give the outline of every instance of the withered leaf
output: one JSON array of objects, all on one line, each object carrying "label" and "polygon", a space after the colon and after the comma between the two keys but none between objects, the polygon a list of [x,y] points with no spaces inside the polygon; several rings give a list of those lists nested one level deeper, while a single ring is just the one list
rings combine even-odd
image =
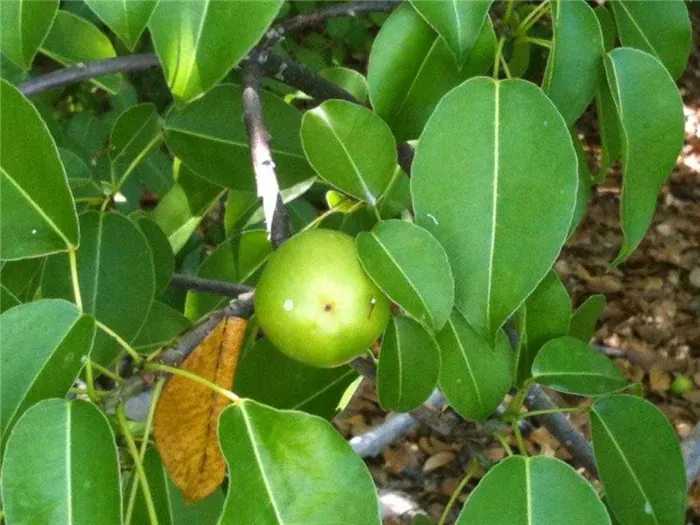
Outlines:
[{"label": "withered leaf", "polygon": [[[166,383],[157,404],[154,421],[154,432],[156,445],[166,469],[174,483],[181,490],[186,501],[192,503],[206,498],[222,483],[226,470],[226,464],[220,450],[217,432],[219,413],[231,401],[201,384],[181,376],[173,375]],[[239,353],[245,333],[247,321],[240,318],[230,317],[221,321],[216,327],[188,357],[179,368],[195,374],[227,390],[231,389]]]}]

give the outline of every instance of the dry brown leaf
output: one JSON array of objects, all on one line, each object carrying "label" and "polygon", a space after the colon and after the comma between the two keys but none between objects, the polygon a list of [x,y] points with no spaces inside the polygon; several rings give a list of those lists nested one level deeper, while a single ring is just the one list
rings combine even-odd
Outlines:
[{"label": "dry brown leaf", "polygon": [[[165,467],[171,478],[181,491],[186,501],[192,503],[206,498],[222,483],[226,470],[226,464],[220,450],[217,432],[219,414],[230,401],[206,386],[181,376],[173,375],[166,384],[160,397],[155,411],[154,428],[155,442]],[[231,389],[235,370],[247,323],[245,319],[230,317],[221,321],[216,327],[188,357],[179,368],[195,374],[227,390]]]},{"label": "dry brown leaf", "polygon": [[454,453],[444,451],[446,452],[439,452],[435,454],[428,458],[423,467],[423,472],[428,472],[445,466],[452,462],[455,457]]},{"label": "dry brown leaf", "polygon": [[663,393],[667,392],[670,388],[671,384],[671,379],[670,374],[664,371],[662,367],[655,365],[650,369],[649,374],[649,384],[651,389],[659,393]]}]

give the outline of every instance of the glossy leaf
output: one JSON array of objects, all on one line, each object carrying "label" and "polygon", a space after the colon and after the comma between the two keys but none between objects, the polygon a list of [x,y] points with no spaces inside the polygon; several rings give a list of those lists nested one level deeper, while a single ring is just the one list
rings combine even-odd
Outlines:
[{"label": "glossy leaf", "polygon": [[491,347],[488,342],[473,329],[459,312],[455,310],[440,333],[436,336],[441,356],[441,369],[439,383],[451,407],[467,419],[483,421],[498,407],[511,386],[512,369],[510,343],[504,333],[499,331],[496,338],[495,347]]},{"label": "glossy leaf", "polygon": [[156,288],[155,295],[160,295],[166,290],[172,276],[175,264],[175,258],[173,251],[165,234],[155,221],[147,217],[140,217],[135,221],[138,227],[144,235],[150,247],[154,265],[154,272]]},{"label": "glossy leaf", "polygon": [[597,87],[603,74],[603,38],[600,26],[594,12],[584,0],[569,0],[564,2],[556,2],[552,4],[554,35],[542,87],[557,107],[569,127],[580,117],[595,95]]},{"label": "glossy leaf", "polygon": [[233,235],[236,231],[244,228],[253,214],[260,208],[260,200],[255,193],[233,190],[229,190],[227,199],[224,223],[227,236]]},{"label": "glossy leaf", "polygon": [[493,1],[473,1],[465,2],[457,0],[450,0],[443,2],[437,2],[429,0],[411,0],[411,3],[416,10],[437,32],[444,40],[455,57],[458,64],[462,64],[476,42],[487,15],[489,9]]},{"label": "glossy leaf", "polygon": [[602,33],[605,52],[611,51],[615,46],[617,35],[617,30],[612,15],[605,5],[599,5],[594,9],[594,13],[598,19]]},{"label": "glossy leaf", "polygon": [[611,360],[601,353],[594,350],[587,344],[569,336],[565,336],[550,341],[545,344],[537,355],[532,366],[532,376],[536,382],[562,392],[572,394],[586,396],[595,396],[615,392],[629,385],[621,371]]},{"label": "glossy leaf", "polygon": [[606,303],[605,295],[597,294],[589,297],[578,307],[571,317],[569,335],[585,343],[589,343],[593,336],[596,324],[605,309]]},{"label": "glossy leaf", "polygon": [[267,339],[260,339],[241,356],[234,383],[234,390],[239,396],[253,399],[261,403],[280,409],[291,409],[304,411],[331,420],[337,412],[336,408],[345,390],[359,375],[348,365],[334,368],[317,368],[306,365],[283,354]]},{"label": "glossy leaf", "polygon": [[[221,518],[221,522],[260,523],[302,523],[310,525],[333,523],[357,523],[379,525],[380,520],[376,489],[365,464],[328,422],[321,418],[296,411],[280,411],[246,399],[222,411],[219,423],[219,433],[222,450],[229,467],[229,490]],[[309,465],[313,465],[313,476],[309,475]]]},{"label": "glossy leaf", "polygon": [[359,103],[365,103],[368,95],[368,88],[366,79],[362,74],[354,70],[343,67],[330,67],[319,72],[320,76],[338,85],[355,97]]},{"label": "glossy leaf", "polygon": [[[116,53],[108,37],[92,24],[86,20],[63,10],[59,10],[50,31],[40,48],[41,52],[64,66],[71,66],[91,61],[116,57]],[[120,90],[122,83],[122,78],[120,74],[112,74],[95,78],[90,81],[102,89],[114,94]]]},{"label": "glossy leaf", "polygon": [[86,3],[95,14],[114,32],[130,51],[134,51],[135,47],[149,20],[158,0],[133,0],[118,2],[95,0],[86,0]]},{"label": "glossy leaf", "polygon": [[673,167],[684,141],[684,126],[683,105],[677,89],[672,79],[657,60],[644,52],[628,48],[618,48],[609,53],[605,61],[607,79],[611,89],[623,130],[623,145],[622,162],[624,169],[621,202],[621,219],[624,241],[619,253],[613,264],[618,264],[634,251],[646,233],[656,205],[657,194]]},{"label": "glossy leaf", "polygon": [[386,411],[408,412],[423,404],[432,392],[438,380],[440,368],[440,351],[434,338],[424,327],[409,317],[400,315],[391,319],[383,337],[377,373],[377,386],[380,405]]},{"label": "glossy leaf", "polygon": [[123,185],[139,163],[159,146],[162,140],[162,130],[163,122],[152,103],[133,105],[119,115],[112,127],[110,137],[110,153],[112,182],[119,188]]},{"label": "glossy leaf", "polygon": [[680,524],[684,522],[687,489],[682,454],[675,431],[666,418],[654,405],[636,396],[621,395],[599,399],[593,406],[591,417],[593,443],[597,466],[605,489],[607,502],[622,525]]},{"label": "glossy leaf", "polygon": [[252,2],[222,2],[205,0],[199,1],[159,2],[148,24],[156,52],[164,69],[166,79],[176,102],[187,102],[212,88],[248,53],[264,34],[276,16],[282,4],[282,0],[268,0]]},{"label": "glossy leaf", "polygon": [[533,290],[551,268],[567,236],[575,204],[577,184],[577,159],[566,125],[553,104],[539,88],[528,82],[517,79],[501,81],[481,77],[466,81],[443,98],[421,136],[412,169],[411,186],[416,223],[430,231],[445,248],[452,267],[455,281],[455,305],[475,329],[491,340],[504,322]]},{"label": "glossy leaf", "polygon": [[[482,479],[477,487],[470,495],[457,521],[457,525],[485,524],[498,525],[558,525],[566,523],[581,525],[610,525],[610,519],[605,508],[591,484],[567,464],[556,458],[542,456],[534,457],[512,456],[492,468]],[[507,500],[503,499],[502,494],[509,494]]]},{"label": "glossy leaf", "polygon": [[[173,108],[166,117],[165,138],[169,149],[198,175],[214,183],[231,189],[254,192],[255,186],[249,149],[249,141],[242,118],[242,90],[240,86],[225,84],[217,87],[199,99],[181,108]],[[266,126],[273,137],[272,153],[281,187],[286,188],[314,176],[313,170],[306,160],[299,135],[301,116],[298,110],[268,92],[263,92],[261,98]]]},{"label": "glossy leaf", "polygon": [[369,233],[359,233],[356,243],[360,260],[365,271],[385,294],[431,331],[438,331],[443,327],[451,312],[454,300],[454,283],[450,266],[444,249],[428,231],[411,223],[395,220],[381,222]]},{"label": "glossy leaf", "polygon": [[385,219],[389,219],[399,217],[404,210],[410,209],[411,205],[410,185],[409,178],[404,171],[397,166],[394,176],[384,195],[377,204],[377,209],[381,217]]},{"label": "glossy leaf", "polygon": [[0,160],[2,187],[0,206],[1,212],[0,230],[3,241],[1,255],[3,260],[33,257],[77,248],[79,241],[79,231],[76,213],[65,172],[54,141],[35,107],[14,87],[2,79],[0,83],[0,130],[3,154]]},{"label": "glossy leaf", "polygon": [[[197,272],[197,276],[212,279],[252,285],[256,282],[262,267],[272,251],[272,246],[267,237],[267,233],[262,229],[243,232],[220,244],[202,264]],[[185,309],[185,316],[194,321],[225,304],[230,299],[217,295],[192,291],[188,291]]]},{"label": "glossy leaf", "polygon": [[524,330],[520,335],[522,340],[516,352],[515,362],[517,383],[521,384],[530,377],[532,363],[540,349],[547,341],[568,334],[571,314],[571,305],[568,292],[554,270],[550,270],[524,304],[526,311]]},{"label": "glossy leaf", "polygon": [[132,344],[134,348],[141,353],[147,353],[162,347],[172,341],[175,337],[191,328],[192,324],[189,319],[180,312],[174,309],[162,302],[156,300],[153,303],[143,326],[138,334],[134,339]]},{"label": "glossy leaf", "polygon": [[56,15],[59,4],[58,0],[51,0],[40,2],[21,0],[5,0],[0,3],[0,45],[3,54],[15,65],[24,70],[30,69],[34,58],[39,48],[49,31]]},{"label": "glossy leaf", "polygon": [[0,383],[1,393],[0,428],[3,444],[7,438],[8,432],[23,412],[38,401],[52,397],[63,397],[73,384],[83,366],[83,359],[90,351],[95,331],[94,321],[90,316],[82,315],[74,305],[62,300],[44,299],[15,307],[1,316],[2,329],[0,336],[1,379]]},{"label": "glossy leaf", "polygon": [[18,422],[7,443],[2,470],[2,493],[3,509],[7,523],[32,523],[38,525],[112,523],[122,523],[122,496],[115,438],[106,416],[95,406],[87,402],[50,399],[41,402],[30,408]]},{"label": "glossy leaf", "polygon": [[[154,298],[155,282],[153,262],[150,248],[143,234],[130,220],[116,213],[101,213],[90,211],[80,216],[80,225],[83,237],[80,248],[77,252],[77,270],[84,311],[93,315],[95,319],[108,327],[128,342],[133,340],[144,324]],[[51,256],[47,261],[42,282],[42,296],[47,297],[58,297],[73,301],[73,294],[67,256]],[[91,358],[102,364],[110,363],[121,349],[113,338],[98,330]]]},{"label": "glossy leaf", "polygon": [[655,56],[661,61],[674,79],[679,78],[685,67],[689,56],[692,36],[692,30],[687,7],[684,2],[639,2],[626,0],[616,0],[610,2],[622,45],[639,49]]},{"label": "glossy leaf", "polygon": [[493,62],[496,45],[496,39],[492,24],[488,16],[471,52],[460,69],[448,46],[410,4],[406,3],[397,9],[382,26],[373,44],[369,59],[368,72],[369,98],[375,111],[389,124],[397,140],[416,139],[441,98],[451,89],[467,78],[483,73]]}]

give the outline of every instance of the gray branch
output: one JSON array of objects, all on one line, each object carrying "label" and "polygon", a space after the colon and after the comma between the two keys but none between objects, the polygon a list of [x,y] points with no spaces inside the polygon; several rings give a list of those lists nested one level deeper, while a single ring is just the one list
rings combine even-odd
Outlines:
[{"label": "gray branch", "polygon": [[207,279],[195,276],[180,274],[172,274],[169,286],[174,289],[191,290],[225,296],[233,298],[245,293],[251,292],[253,288],[243,284]]}]

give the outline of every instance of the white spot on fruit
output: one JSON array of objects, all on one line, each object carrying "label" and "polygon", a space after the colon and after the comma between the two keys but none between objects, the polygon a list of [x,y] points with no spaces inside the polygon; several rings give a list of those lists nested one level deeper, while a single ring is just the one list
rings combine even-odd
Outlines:
[{"label": "white spot on fruit", "polygon": [[294,307],[294,303],[292,299],[288,299],[284,301],[283,306],[284,310],[287,311],[292,311]]}]

